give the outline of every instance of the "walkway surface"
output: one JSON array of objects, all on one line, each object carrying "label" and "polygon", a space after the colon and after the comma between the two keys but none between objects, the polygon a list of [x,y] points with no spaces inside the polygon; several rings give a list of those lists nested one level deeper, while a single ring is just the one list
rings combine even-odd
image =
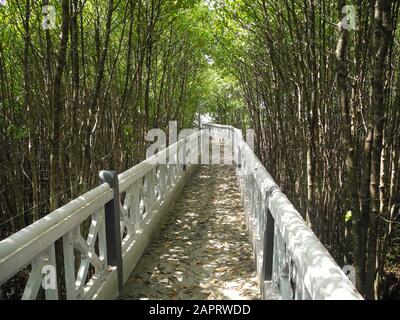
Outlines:
[{"label": "walkway surface", "polygon": [[180,195],[161,232],[150,244],[135,270],[126,283],[119,299],[136,299],[187,300],[196,299],[201,300],[228,299],[259,299],[259,290],[255,280],[256,276],[252,251],[246,226],[245,214],[242,207],[238,183],[235,174],[235,169],[231,166],[200,166],[198,170],[185,186]]}]

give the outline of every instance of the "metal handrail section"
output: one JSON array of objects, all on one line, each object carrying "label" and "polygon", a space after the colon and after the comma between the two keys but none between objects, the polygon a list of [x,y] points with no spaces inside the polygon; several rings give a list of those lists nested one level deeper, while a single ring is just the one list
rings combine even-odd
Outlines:
[{"label": "metal handrail section", "polygon": [[[23,270],[28,274],[22,299],[37,299],[42,286],[46,299],[52,300],[59,299],[59,286],[64,284],[67,299],[113,299],[118,296],[122,286],[137,263],[154,233],[158,230],[168,208],[176,197],[186,178],[195,167],[196,161],[187,161],[199,157],[202,133],[198,131],[188,137],[181,140],[118,176],[115,172],[102,172],[100,185],[0,242],[0,285]],[[56,264],[61,260],[64,278],[60,279],[58,270],[61,266]],[[88,230],[86,235],[82,232],[85,221]],[[160,159],[174,160],[163,163]],[[60,245],[55,246],[58,240]]]},{"label": "metal handrail section", "polygon": [[231,145],[233,154],[237,164],[237,174],[239,181],[256,262],[258,281],[263,299],[269,299],[271,287],[275,289],[282,299],[311,300],[362,300],[363,298],[326,249],[305,222],[302,217],[279,187],[244,139],[240,130],[230,126],[210,124],[202,126],[212,138],[222,139],[225,143]]}]

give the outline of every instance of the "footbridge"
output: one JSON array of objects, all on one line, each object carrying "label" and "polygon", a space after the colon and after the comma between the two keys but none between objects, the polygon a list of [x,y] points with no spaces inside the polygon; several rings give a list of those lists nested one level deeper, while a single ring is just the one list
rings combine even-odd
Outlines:
[{"label": "footbridge", "polygon": [[[209,124],[123,173],[103,170],[100,174],[100,185],[67,204],[0,242],[0,282],[4,291],[8,283],[17,277],[23,282],[22,299],[82,299],[86,300],[103,299],[274,299],[319,300],[335,299],[360,300],[361,296],[285,195],[245,141],[240,130],[229,126]],[[215,150],[221,151],[221,158]]]}]

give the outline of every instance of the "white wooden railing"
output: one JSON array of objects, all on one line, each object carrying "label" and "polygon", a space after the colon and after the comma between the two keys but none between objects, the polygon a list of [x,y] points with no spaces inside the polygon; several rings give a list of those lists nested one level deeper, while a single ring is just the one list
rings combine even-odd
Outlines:
[{"label": "white wooden railing", "polygon": [[283,299],[291,299],[304,300],[308,299],[319,300],[335,299],[356,300],[362,299],[362,297],[309,227],[285,195],[245,141],[240,130],[229,126],[207,124],[203,126],[214,139],[222,139],[224,143],[232,146],[232,152],[237,164],[237,174],[239,178],[250,234],[255,256],[258,279],[263,299],[268,299],[271,292],[270,288],[276,288]]},{"label": "white wooden railing", "polygon": [[[44,283],[45,299],[58,299],[60,283],[64,282],[66,299],[115,299],[119,294],[120,290],[139,260],[152,236],[159,227],[170,205],[174,200],[188,175],[193,170],[200,153],[199,148],[202,132],[199,131],[181,140],[150,158],[118,176],[114,171],[104,171],[100,173],[101,185],[0,242],[0,286],[26,267],[30,273],[21,299],[36,299]],[[90,226],[86,236],[82,235],[83,225],[89,220]],[[56,261],[62,261],[64,271],[60,273]],[[62,280],[58,274],[64,275]]]},{"label": "white wooden railing", "polygon": [[[64,283],[66,299],[113,299],[117,297],[123,285],[135,267],[152,237],[159,228],[169,207],[177,196],[185,181],[197,164],[200,156],[203,160],[209,157],[209,138],[218,139],[231,146],[231,155],[235,161],[256,261],[258,279],[263,299],[269,299],[271,287],[276,289],[283,299],[363,299],[284,194],[244,140],[241,131],[230,126],[214,125],[205,125],[204,129],[185,138],[120,175],[110,171],[101,171],[99,186],[4,240],[0,242],[0,285],[25,268],[30,270],[22,299],[36,299],[43,282],[51,272],[58,269],[57,262],[62,261],[64,272],[57,272],[55,287],[49,285],[44,291],[46,299],[59,299],[59,284]],[[87,234],[82,232],[88,220],[90,224]]]}]

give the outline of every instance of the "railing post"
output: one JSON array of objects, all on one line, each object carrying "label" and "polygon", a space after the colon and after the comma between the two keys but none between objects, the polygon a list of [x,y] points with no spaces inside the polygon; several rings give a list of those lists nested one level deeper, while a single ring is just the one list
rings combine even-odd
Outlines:
[{"label": "railing post", "polygon": [[267,207],[266,212],[266,221],[264,237],[264,273],[265,281],[270,281],[272,280],[273,270],[273,259],[274,237],[274,220],[269,209]]},{"label": "railing post", "polygon": [[121,293],[123,282],[123,269],[121,241],[120,218],[120,204],[119,185],[118,176],[116,171],[101,171],[99,175],[100,179],[100,184],[108,183],[113,190],[113,199],[105,205],[105,223],[106,231],[107,253],[107,260],[108,265],[117,267],[118,279],[118,288]]},{"label": "railing post", "polygon": [[238,135],[234,135],[234,138],[233,151],[236,162],[236,167],[239,172],[242,166],[242,162],[241,164],[242,159],[241,144],[241,140],[239,136]]},{"label": "railing post", "polygon": [[275,230],[274,219],[268,207],[269,203],[269,193],[267,192],[265,200],[265,227],[263,237],[263,255],[261,283],[260,286],[262,292],[261,293],[262,298],[265,298],[265,281],[269,282],[273,280],[273,268],[274,246],[274,240],[275,236],[274,234]]},{"label": "railing post", "polygon": [[[186,172],[188,163],[187,164],[188,159],[187,154],[186,154],[188,150],[187,147],[188,140],[186,139],[184,139],[184,142],[182,148],[182,168],[184,172]],[[178,157],[179,159],[179,156]]]}]

